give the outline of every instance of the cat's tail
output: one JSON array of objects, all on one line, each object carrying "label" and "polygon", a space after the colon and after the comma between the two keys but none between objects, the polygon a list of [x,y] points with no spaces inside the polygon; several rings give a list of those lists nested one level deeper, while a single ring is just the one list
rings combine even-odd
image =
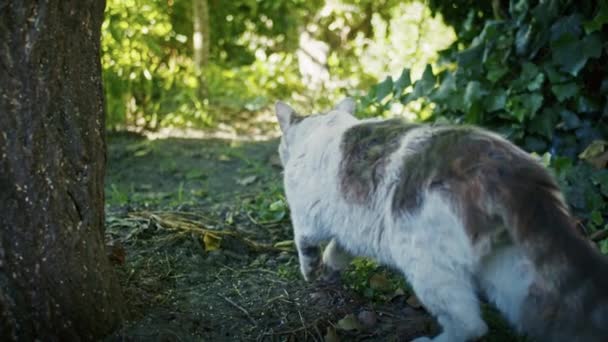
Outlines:
[{"label": "cat's tail", "polygon": [[[577,231],[575,222],[555,180],[543,166],[528,158],[516,159],[513,164],[493,170],[494,179],[483,177],[490,181],[486,185],[491,193],[489,200],[494,200],[495,208],[505,224],[513,241],[522,249],[534,266],[538,279],[532,285],[524,306],[524,310],[528,309],[524,324],[532,335],[548,336],[547,329],[555,328],[556,333],[568,331],[582,341],[608,341],[608,257],[604,256],[586,239]],[[551,340],[564,340],[563,336]]]}]

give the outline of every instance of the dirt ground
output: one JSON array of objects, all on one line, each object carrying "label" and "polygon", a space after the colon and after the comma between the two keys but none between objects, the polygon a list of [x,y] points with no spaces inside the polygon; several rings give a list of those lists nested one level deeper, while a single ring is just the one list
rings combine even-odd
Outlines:
[{"label": "dirt ground", "polygon": [[[106,182],[106,232],[112,260],[122,285],[129,312],[127,322],[107,341],[407,341],[421,335],[438,333],[437,325],[419,304],[400,276],[365,259],[357,260],[338,281],[305,283],[298,272],[297,257],[293,246],[288,210],[283,199],[276,139],[259,142],[202,138],[194,139],[172,138],[152,140],[132,134],[121,134],[108,137],[108,166]],[[482,341],[518,341],[523,339],[512,334],[495,312],[486,308],[484,312],[492,332]]]}]

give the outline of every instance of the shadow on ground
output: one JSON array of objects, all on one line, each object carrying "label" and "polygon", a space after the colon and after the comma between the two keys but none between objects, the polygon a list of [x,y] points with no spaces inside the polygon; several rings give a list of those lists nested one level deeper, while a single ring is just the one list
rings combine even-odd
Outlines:
[{"label": "shadow on ground", "polygon": [[[437,333],[436,323],[423,310],[398,276],[383,268],[365,262],[352,266],[338,283],[305,283],[298,274],[297,257],[293,246],[288,209],[283,198],[276,140],[261,142],[242,142],[214,139],[166,139],[150,140],[134,135],[123,134],[108,137],[108,168],[106,182],[106,230],[110,257],[119,276],[130,312],[128,322],[107,341],[406,341],[418,336]],[[486,311],[493,333],[484,341],[510,341],[517,340],[492,311]]]}]

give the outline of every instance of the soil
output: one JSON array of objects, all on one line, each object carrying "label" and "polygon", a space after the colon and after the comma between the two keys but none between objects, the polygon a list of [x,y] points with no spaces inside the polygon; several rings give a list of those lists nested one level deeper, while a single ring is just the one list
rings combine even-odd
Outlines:
[{"label": "soil", "polygon": [[[110,258],[118,275],[130,310],[124,326],[107,340],[112,341],[407,341],[420,335],[435,335],[438,331],[437,325],[419,304],[399,275],[369,262],[362,262],[350,268],[341,279],[306,283],[299,274],[297,258],[292,241],[291,227],[281,188],[281,171],[276,150],[279,141],[241,141],[211,138],[168,138],[152,140],[133,134],[115,134],[108,137],[108,167],[106,181],[106,231]],[[506,341],[523,340],[512,333],[492,309],[485,309],[491,332],[483,341]]]}]

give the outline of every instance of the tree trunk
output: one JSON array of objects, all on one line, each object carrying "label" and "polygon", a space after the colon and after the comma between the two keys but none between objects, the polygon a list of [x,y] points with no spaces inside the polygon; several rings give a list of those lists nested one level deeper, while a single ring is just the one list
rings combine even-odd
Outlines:
[{"label": "tree trunk", "polygon": [[93,340],[111,332],[121,320],[123,308],[120,292],[104,252],[104,204],[103,181],[105,166],[105,123],[100,61],[100,31],[105,4],[103,0],[73,0],[57,1],[12,0],[0,2],[0,340],[45,340]]},{"label": "tree trunk", "polygon": [[209,12],[207,0],[193,0],[193,38],[194,60],[195,66],[199,72],[208,62],[209,57],[210,39]]}]

